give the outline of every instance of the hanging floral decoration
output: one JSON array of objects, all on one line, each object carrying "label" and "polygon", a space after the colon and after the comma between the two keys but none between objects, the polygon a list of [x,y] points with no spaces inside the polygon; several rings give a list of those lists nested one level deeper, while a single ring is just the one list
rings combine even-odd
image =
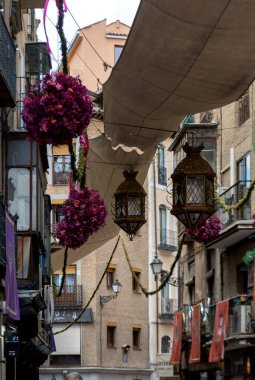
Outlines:
[{"label": "hanging floral decoration", "polygon": [[62,73],[54,73],[48,74],[38,83],[31,87],[29,94],[24,100],[24,106],[22,114],[23,119],[26,124],[26,128],[29,134],[29,138],[40,143],[46,143],[54,145],[70,144],[73,138],[80,136],[91,120],[93,104],[86,88],[81,82],[79,78],[75,78]]},{"label": "hanging floral decoration", "polygon": [[65,218],[57,225],[57,230],[56,235],[59,240],[59,243],[64,246],[70,248],[75,249],[84,244],[93,233],[97,232],[100,227],[104,225],[107,215],[106,206],[96,190],[90,190],[86,187],[80,190],[72,189],[67,200],[65,202],[61,210]]},{"label": "hanging floral decoration", "polygon": [[186,234],[190,236],[193,240],[197,241],[197,242],[206,244],[217,238],[222,228],[222,224],[219,215],[216,213],[209,218],[208,218],[202,226],[198,228],[190,229],[186,229]]}]

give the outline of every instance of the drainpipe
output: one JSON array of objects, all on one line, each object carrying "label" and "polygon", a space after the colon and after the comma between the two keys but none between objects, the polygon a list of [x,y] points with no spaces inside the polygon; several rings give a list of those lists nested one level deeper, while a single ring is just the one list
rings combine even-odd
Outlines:
[{"label": "drainpipe", "polygon": [[[156,169],[155,158],[153,161],[153,178],[154,184],[153,182],[154,192],[154,222],[155,232],[154,230],[155,236],[155,256],[157,259],[157,213],[156,194]],[[156,345],[157,355],[159,352],[159,344],[158,340],[159,336],[159,327],[158,316],[159,310],[158,303],[159,301],[158,292],[156,292]],[[155,275],[156,287],[156,291],[158,288],[158,277],[159,276]]]}]

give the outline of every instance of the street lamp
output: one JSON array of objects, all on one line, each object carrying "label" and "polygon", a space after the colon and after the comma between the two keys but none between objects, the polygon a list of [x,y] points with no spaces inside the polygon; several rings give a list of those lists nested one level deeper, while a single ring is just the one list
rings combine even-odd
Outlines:
[{"label": "street lamp", "polygon": [[122,285],[117,279],[113,282],[112,287],[114,293],[115,293],[114,295],[100,296],[100,306],[103,307],[103,304],[109,302],[111,300],[116,298],[120,292],[121,290]]},{"label": "street lamp", "polygon": [[162,270],[163,263],[158,257],[154,257],[153,261],[150,264],[152,271],[155,277],[156,279],[161,272]]},{"label": "street lamp", "polygon": [[[162,269],[163,263],[156,255],[153,260],[150,264],[152,271],[153,272],[156,284],[156,290],[158,290],[158,276],[161,273]],[[158,317],[159,313],[158,304],[159,300],[158,295],[158,291],[156,293],[156,346],[157,354],[159,351],[159,345],[158,341],[159,333],[159,328]]]}]

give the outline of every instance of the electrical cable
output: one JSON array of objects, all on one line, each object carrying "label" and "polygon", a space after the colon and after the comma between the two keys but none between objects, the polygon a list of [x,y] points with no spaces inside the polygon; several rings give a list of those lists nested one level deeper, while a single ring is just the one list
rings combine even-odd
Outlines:
[{"label": "electrical cable", "polygon": [[90,46],[102,62],[104,66],[104,67],[107,71],[108,66],[110,68],[112,68],[112,66],[106,63],[106,61],[102,58],[98,52],[89,40],[85,34],[83,30],[84,29],[81,29],[78,23],[74,17],[72,13],[68,7],[68,11],[76,25],[81,32],[84,37]]},{"label": "electrical cable", "polygon": [[[90,67],[79,54],[76,50],[75,53],[87,68],[91,73],[97,80],[100,85],[103,85],[98,77]],[[56,26],[49,16],[47,14],[46,16],[47,18],[52,24],[55,28],[57,30]],[[51,51],[51,55],[53,55],[55,63],[56,62],[58,66],[59,68],[61,64],[60,63],[54,56],[54,55]],[[71,44],[68,40],[67,43],[69,49],[71,45]],[[43,13],[43,10],[42,11]]]}]

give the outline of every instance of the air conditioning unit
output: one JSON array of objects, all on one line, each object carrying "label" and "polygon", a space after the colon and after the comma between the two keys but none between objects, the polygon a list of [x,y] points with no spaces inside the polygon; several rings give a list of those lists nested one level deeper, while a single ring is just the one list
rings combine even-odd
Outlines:
[{"label": "air conditioning unit", "polygon": [[252,319],[252,312],[251,305],[236,305],[234,309],[233,328],[233,334],[248,334],[252,333],[252,327],[251,323]]},{"label": "air conditioning unit", "polygon": [[174,310],[173,299],[163,298],[161,300],[161,314],[174,314]]}]

